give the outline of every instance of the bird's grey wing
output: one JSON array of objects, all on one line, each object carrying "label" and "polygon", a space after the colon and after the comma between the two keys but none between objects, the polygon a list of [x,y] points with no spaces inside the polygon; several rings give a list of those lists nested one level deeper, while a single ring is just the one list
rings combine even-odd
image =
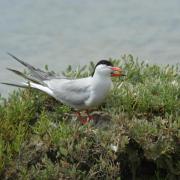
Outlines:
[{"label": "bird's grey wing", "polygon": [[89,98],[90,94],[90,86],[87,80],[86,82],[86,79],[88,78],[84,78],[84,79],[71,80],[65,79],[55,79],[51,80],[48,84],[48,86],[54,93],[57,99],[71,106],[77,107],[78,106],[83,106],[85,105],[85,101]]}]

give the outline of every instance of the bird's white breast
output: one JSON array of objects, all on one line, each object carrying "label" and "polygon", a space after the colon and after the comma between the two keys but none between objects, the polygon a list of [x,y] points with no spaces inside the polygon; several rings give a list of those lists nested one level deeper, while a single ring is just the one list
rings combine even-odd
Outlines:
[{"label": "bird's white breast", "polygon": [[87,106],[96,106],[102,103],[111,89],[112,85],[112,83],[111,78],[104,78],[94,77],[96,78],[92,78],[91,90],[90,94],[91,92],[89,99],[85,102]]}]

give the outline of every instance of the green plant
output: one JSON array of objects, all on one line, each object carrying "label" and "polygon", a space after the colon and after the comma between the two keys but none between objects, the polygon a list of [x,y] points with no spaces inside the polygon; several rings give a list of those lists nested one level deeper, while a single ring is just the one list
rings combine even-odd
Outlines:
[{"label": "green plant", "polygon": [[[64,105],[43,93],[31,89],[14,91],[7,99],[0,97],[0,179],[8,178],[25,179],[132,179],[177,179],[180,175],[180,115],[180,70],[178,65],[172,65],[161,66],[148,64],[135,58],[131,55],[124,55],[119,60],[109,59],[117,66],[121,66],[126,76],[120,79],[113,79],[114,83],[114,87],[106,101],[97,109],[102,113],[92,115],[97,120],[86,125],[82,126],[75,117],[72,109]],[[69,77],[83,77],[91,74],[95,65],[91,62],[89,66],[79,67],[74,70],[70,65],[63,74]]]}]

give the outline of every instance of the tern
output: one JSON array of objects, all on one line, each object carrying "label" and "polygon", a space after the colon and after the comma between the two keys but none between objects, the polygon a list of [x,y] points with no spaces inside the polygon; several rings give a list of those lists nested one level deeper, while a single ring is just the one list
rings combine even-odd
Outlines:
[{"label": "tern", "polygon": [[[7,83],[1,82],[3,84],[25,88],[31,87],[29,88],[37,89],[44,92],[53,97],[57,100],[71,107],[76,110],[78,116],[82,124],[86,124],[90,120],[93,118],[90,116],[88,110],[101,104],[105,99],[109,92],[113,86],[112,82],[111,77],[119,77],[124,75],[120,67],[114,67],[110,61],[106,60],[101,60],[97,63],[91,76],[83,78],[75,79],[71,79],[64,77],[59,76],[54,73],[50,72],[45,72],[40,69],[36,68],[13,55],[9,53],[7,54],[9,55],[30,70],[30,76],[27,75],[19,71],[14,69],[8,68],[7,69],[20,76],[21,76],[27,80],[19,84]],[[85,120],[81,117],[80,110],[86,110],[88,118]]]}]

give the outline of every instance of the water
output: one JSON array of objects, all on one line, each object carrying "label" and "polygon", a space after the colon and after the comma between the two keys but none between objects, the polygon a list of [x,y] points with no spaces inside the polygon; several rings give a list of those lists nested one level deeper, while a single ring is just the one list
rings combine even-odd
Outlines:
[{"label": "water", "polygon": [[[149,1],[137,0],[97,0],[52,0],[25,0],[21,1],[17,0],[8,0],[4,1],[0,0],[0,81],[14,81],[19,79],[6,70],[6,66],[23,70],[23,67],[11,59],[6,53],[8,51],[38,67],[44,67],[45,64],[48,64],[50,69],[57,71],[61,71],[69,64],[75,65],[80,64],[85,64],[92,60],[97,61],[102,58],[117,58],[126,53],[130,53],[152,63],[157,63],[164,64],[168,63],[173,64],[180,62],[180,13],[179,9],[180,5],[180,0],[153,0]],[[0,85],[0,93],[6,96],[12,89],[4,85]]]}]

